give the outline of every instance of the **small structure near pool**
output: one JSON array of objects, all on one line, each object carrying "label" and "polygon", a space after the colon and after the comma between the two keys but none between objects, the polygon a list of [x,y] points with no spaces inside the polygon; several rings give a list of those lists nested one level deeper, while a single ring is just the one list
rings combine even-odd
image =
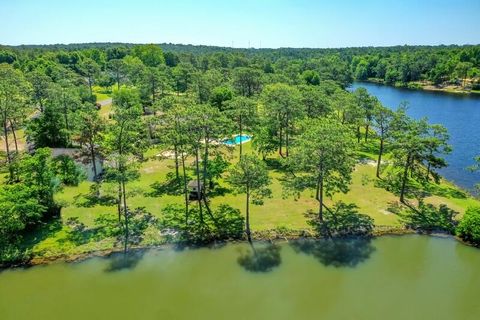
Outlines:
[{"label": "small structure near pool", "polygon": [[197,200],[203,198],[204,192],[204,186],[202,181],[195,180],[191,180],[188,184],[189,195],[189,199],[192,200]]}]

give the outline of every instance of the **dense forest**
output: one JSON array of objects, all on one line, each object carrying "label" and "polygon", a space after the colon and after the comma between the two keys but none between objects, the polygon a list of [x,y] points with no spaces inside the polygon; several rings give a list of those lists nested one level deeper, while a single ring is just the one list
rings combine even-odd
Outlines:
[{"label": "dense forest", "polygon": [[[204,71],[212,68],[256,67],[267,73],[281,73],[289,76],[311,70],[321,73],[332,73],[326,66],[333,62],[337,65],[338,70],[333,70],[334,73],[341,72],[342,82],[346,84],[353,80],[370,80],[381,81],[389,85],[420,87],[417,82],[437,85],[457,85],[463,88],[480,90],[480,46],[417,46],[371,47],[335,49],[301,49],[291,48],[269,49],[240,49],[220,47],[166,44],[160,44],[164,51],[167,65],[172,67],[181,62],[189,64]],[[70,64],[75,64],[75,55],[80,51],[94,60],[99,66],[104,68],[109,60],[125,56],[136,45],[116,43],[93,43],[91,44],[45,45],[27,45],[15,47],[0,46],[0,63],[12,63],[40,55],[46,51],[64,52],[68,55],[73,55]],[[285,66],[286,60],[290,70],[286,73]],[[291,82],[298,82],[299,78],[292,78]],[[321,70],[322,65],[328,70]]]},{"label": "dense forest", "polygon": [[[377,79],[389,84],[429,81],[434,84],[457,84],[469,89],[478,89],[480,78],[480,46],[411,47],[323,49],[241,49],[172,45],[79,44],[72,45],[0,47],[0,118],[3,138],[0,191],[0,261],[10,262],[29,259],[32,234],[37,235],[54,226],[64,230],[65,242],[78,246],[116,238],[126,251],[130,245],[140,245],[150,230],[169,230],[162,239],[174,236],[182,241],[201,242],[246,237],[251,240],[250,205],[260,205],[272,196],[272,179],[282,185],[282,197],[293,197],[295,202],[310,191],[318,207],[309,217],[312,226],[322,235],[368,234],[373,230],[373,219],[359,212],[355,204],[326,201],[338,193],[348,193],[357,164],[369,158],[375,167],[376,186],[398,196],[397,213],[410,213],[402,219],[407,227],[454,232],[457,226],[456,212],[443,205],[437,207],[422,200],[426,195],[443,189],[437,169],[447,166],[443,156],[451,152],[445,127],[407,117],[405,105],[393,112],[362,88],[350,93],[346,89],[353,80]],[[75,194],[76,206],[86,212],[98,208],[110,214],[62,217],[65,204],[56,197],[63,190],[73,191],[87,178],[79,163],[92,164],[92,176],[88,191]],[[143,189],[140,182],[145,175],[154,175],[157,171],[144,167],[152,153],[161,153],[169,167],[162,167],[162,179]],[[457,231],[468,241],[479,242],[480,229],[474,227],[480,216],[479,210],[470,210]],[[129,199],[166,194],[175,198],[156,212],[130,204]],[[232,203],[212,202],[226,191],[246,197],[240,200],[246,216]],[[252,137],[252,145],[229,147],[224,141],[235,135]]]}]

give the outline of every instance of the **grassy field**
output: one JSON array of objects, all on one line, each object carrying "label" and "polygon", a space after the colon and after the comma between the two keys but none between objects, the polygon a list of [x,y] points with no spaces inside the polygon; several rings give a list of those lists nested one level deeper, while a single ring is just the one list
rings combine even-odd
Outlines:
[{"label": "grassy field", "polygon": [[[84,181],[75,187],[65,187],[56,196],[56,200],[62,204],[61,222],[46,225],[37,232],[29,235],[25,245],[31,249],[34,255],[46,257],[52,256],[73,255],[98,250],[108,250],[114,246],[114,239],[106,239],[99,242],[89,242],[79,245],[71,242],[68,237],[69,227],[64,223],[70,218],[77,218],[89,228],[93,228],[95,218],[102,214],[116,215],[116,206],[96,206],[86,207],[79,204],[89,192],[91,182]],[[372,217],[377,226],[400,227],[401,223],[398,215],[388,208],[399,207],[398,196],[377,185],[375,162],[378,142],[372,139],[367,143],[363,143],[357,154],[358,158],[366,160],[358,163],[353,173],[350,191],[345,194],[337,194],[331,199],[326,199],[329,207],[339,200],[349,203],[354,203],[359,207],[359,211]],[[318,204],[314,197],[314,191],[304,191],[297,200],[285,194],[281,182],[283,174],[278,167],[278,159],[274,155],[268,161],[271,180],[272,197],[265,199],[264,206],[251,206],[251,226],[254,231],[272,230],[278,228],[296,230],[310,230],[305,214],[309,210],[318,211]],[[183,196],[164,195],[154,195],[154,184],[163,183],[167,181],[167,173],[174,172],[174,161],[170,159],[162,159],[158,156],[163,150],[158,149],[149,149],[145,155],[145,160],[140,167],[140,178],[136,181],[128,183],[127,188],[129,193],[128,204],[131,208],[143,207],[157,217],[161,217],[163,208],[170,204],[183,204]],[[440,185],[435,186],[424,201],[436,205],[444,204],[458,212],[460,218],[469,206],[480,205],[480,201],[464,193],[451,183],[442,180]],[[211,206],[214,208],[221,204],[226,203],[244,212],[246,196],[234,194],[226,182],[220,179],[219,188],[224,192],[211,198]],[[157,230],[152,230],[151,234],[147,236],[144,244],[155,244],[164,241]],[[238,147],[226,152],[231,163],[238,162]],[[111,112],[111,104],[103,106],[99,112],[106,119]],[[243,144],[244,154],[253,152],[250,142]],[[116,186],[105,184],[103,189],[114,191]],[[23,148],[23,130],[19,130],[18,134]],[[101,93],[104,100],[110,97],[105,93]],[[388,152],[384,157],[384,161],[389,161]],[[96,87],[94,92],[103,92],[100,88]],[[192,163],[194,159],[188,159],[186,163]]]},{"label": "grassy field", "polygon": [[93,92],[96,96],[98,102],[99,101],[105,100],[111,97],[111,89],[101,87],[97,86],[93,86]]},{"label": "grassy field", "polygon": [[[282,173],[272,167],[270,173],[272,180],[272,197],[265,200],[264,206],[252,206],[251,213],[251,222],[253,231],[269,230],[277,228],[285,228],[299,230],[309,230],[305,216],[307,210],[317,210],[318,204],[314,198],[313,191],[305,191],[298,200],[291,197],[285,197],[281,183]],[[353,174],[353,179],[350,191],[346,194],[338,194],[326,202],[331,205],[336,201],[340,200],[358,205],[359,211],[372,217],[377,226],[401,227],[401,223],[398,216],[387,209],[392,206],[398,205],[398,197],[382,188],[375,186],[375,166],[371,163],[357,165]],[[127,188],[132,194],[128,201],[130,207],[145,207],[148,211],[156,216],[161,217],[162,208],[169,204],[183,204],[183,196],[164,195],[160,196],[146,196],[153,191],[152,184],[165,182],[167,173],[174,171],[174,160],[161,160],[156,156],[162,150],[152,149],[147,152],[145,161],[140,168],[141,175],[139,180],[129,183]],[[29,239],[29,244],[32,248],[34,255],[47,257],[67,254],[72,255],[103,249],[111,249],[114,243],[112,239],[108,239],[98,242],[91,242],[77,246],[67,240],[69,226],[59,224]],[[96,206],[87,208],[77,206],[75,198],[88,193],[91,182],[82,182],[78,187],[66,187],[56,196],[57,200],[63,204],[62,215],[62,220],[66,222],[67,218],[76,217],[88,227],[93,227],[94,219],[103,213],[116,214],[116,207]],[[480,205],[479,201],[469,196],[465,196],[452,185],[447,182],[442,182],[433,195],[427,197],[425,201],[436,205],[444,204],[457,211],[462,215],[467,207],[473,205]],[[244,212],[245,196],[232,193],[225,181],[219,181],[220,186],[225,192],[221,195],[210,198],[214,207],[226,203]],[[160,243],[162,240],[157,230],[147,237],[146,244]],[[234,149],[230,161],[234,164],[237,160],[238,150]],[[251,144],[247,142],[244,146],[244,152],[251,152]]]}]

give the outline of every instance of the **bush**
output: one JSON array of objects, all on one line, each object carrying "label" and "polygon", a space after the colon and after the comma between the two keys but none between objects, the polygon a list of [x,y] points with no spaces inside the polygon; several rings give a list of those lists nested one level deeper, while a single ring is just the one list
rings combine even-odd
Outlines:
[{"label": "bush", "polygon": [[53,162],[54,168],[56,174],[59,178],[62,183],[69,186],[77,186],[86,176],[82,169],[78,166],[72,158],[66,155],[61,155],[54,158]]},{"label": "bush", "polygon": [[467,209],[463,218],[459,224],[456,229],[456,233],[459,237],[465,241],[473,244],[479,247],[480,243],[480,207],[471,207]]}]

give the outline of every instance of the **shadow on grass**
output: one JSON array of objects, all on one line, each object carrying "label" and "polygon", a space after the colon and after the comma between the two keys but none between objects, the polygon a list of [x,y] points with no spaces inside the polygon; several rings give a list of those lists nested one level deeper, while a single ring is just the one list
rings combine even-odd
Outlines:
[{"label": "shadow on grass", "polygon": [[268,158],[264,160],[267,166],[267,169],[279,172],[284,172],[286,171],[286,167],[284,166],[283,159],[279,158]]},{"label": "shadow on grass", "polygon": [[30,249],[39,243],[46,239],[54,236],[58,232],[62,229],[62,223],[60,219],[54,219],[47,222],[43,222],[33,229],[26,231],[24,237],[22,244],[22,248],[26,249]]},{"label": "shadow on grass", "polygon": [[232,190],[226,187],[218,185],[215,185],[213,189],[210,190],[208,196],[211,198],[219,196],[224,196],[232,193]]},{"label": "shadow on grass", "polygon": [[430,183],[426,186],[425,190],[428,194],[449,198],[462,199],[466,199],[468,194],[464,191],[454,187],[448,186],[443,185],[443,186],[431,183]]},{"label": "shadow on grass", "polygon": [[182,188],[182,183],[181,179],[176,179],[176,177],[175,177],[168,179],[164,182],[155,182],[149,186],[153,189],[153,191],[145,193],[145,196],[150,197],[160,197],[164,195],[181,195],[183,191]]},{"label": "shadow on grass", "polygon": [[[430,196],[438,196],[447,198],[464,199],[468,198],[468,193],[456,187],[445,185],[438,184],[432,181],[422,184],[411,179],[407,182],[405,196],[407,198],[424,198]],[[397,179],[386,177],[382,179],[376,179],[374,183],[375,187],[383,188],[399,197],[401,190],[401,182]]]},{"label": "shadow on grass", "polygon": [[337,268],[342,267],[348,267],[352,268],[368,260],[373,252],[377,249],[371,244],[371,238],[367,237],[353,237],[349,238],[332,238],[316,240],[299,240],[290,243],[291,247],[298,253],[302,253],[314,257],[317,261],[326,266],[332,266]]},{"label": "shadow on grass", "polygon": [[401,213],[401,221],[409,228],[420,231],[429,233],[432,232],[443,232],[451,234],[455,233],[455,228],[457,224],[455,217],[459,213],[442,204],[438,208],[431,204],[425,204],[422,200],[419,204],[418,208],[413,207],[409,207],[409,210],[405,213]]},{"label": "shadow on grass", "polygon": [[74,197],[74,206],[79,207],[90,208],[98,205],[103,206],[110,206],[115,205],[117,200],[115,197],[108,195],[102,195],[100,189],[100,184],[94,184],[90,186],[89,193],[85,194],[79,194]]}]

